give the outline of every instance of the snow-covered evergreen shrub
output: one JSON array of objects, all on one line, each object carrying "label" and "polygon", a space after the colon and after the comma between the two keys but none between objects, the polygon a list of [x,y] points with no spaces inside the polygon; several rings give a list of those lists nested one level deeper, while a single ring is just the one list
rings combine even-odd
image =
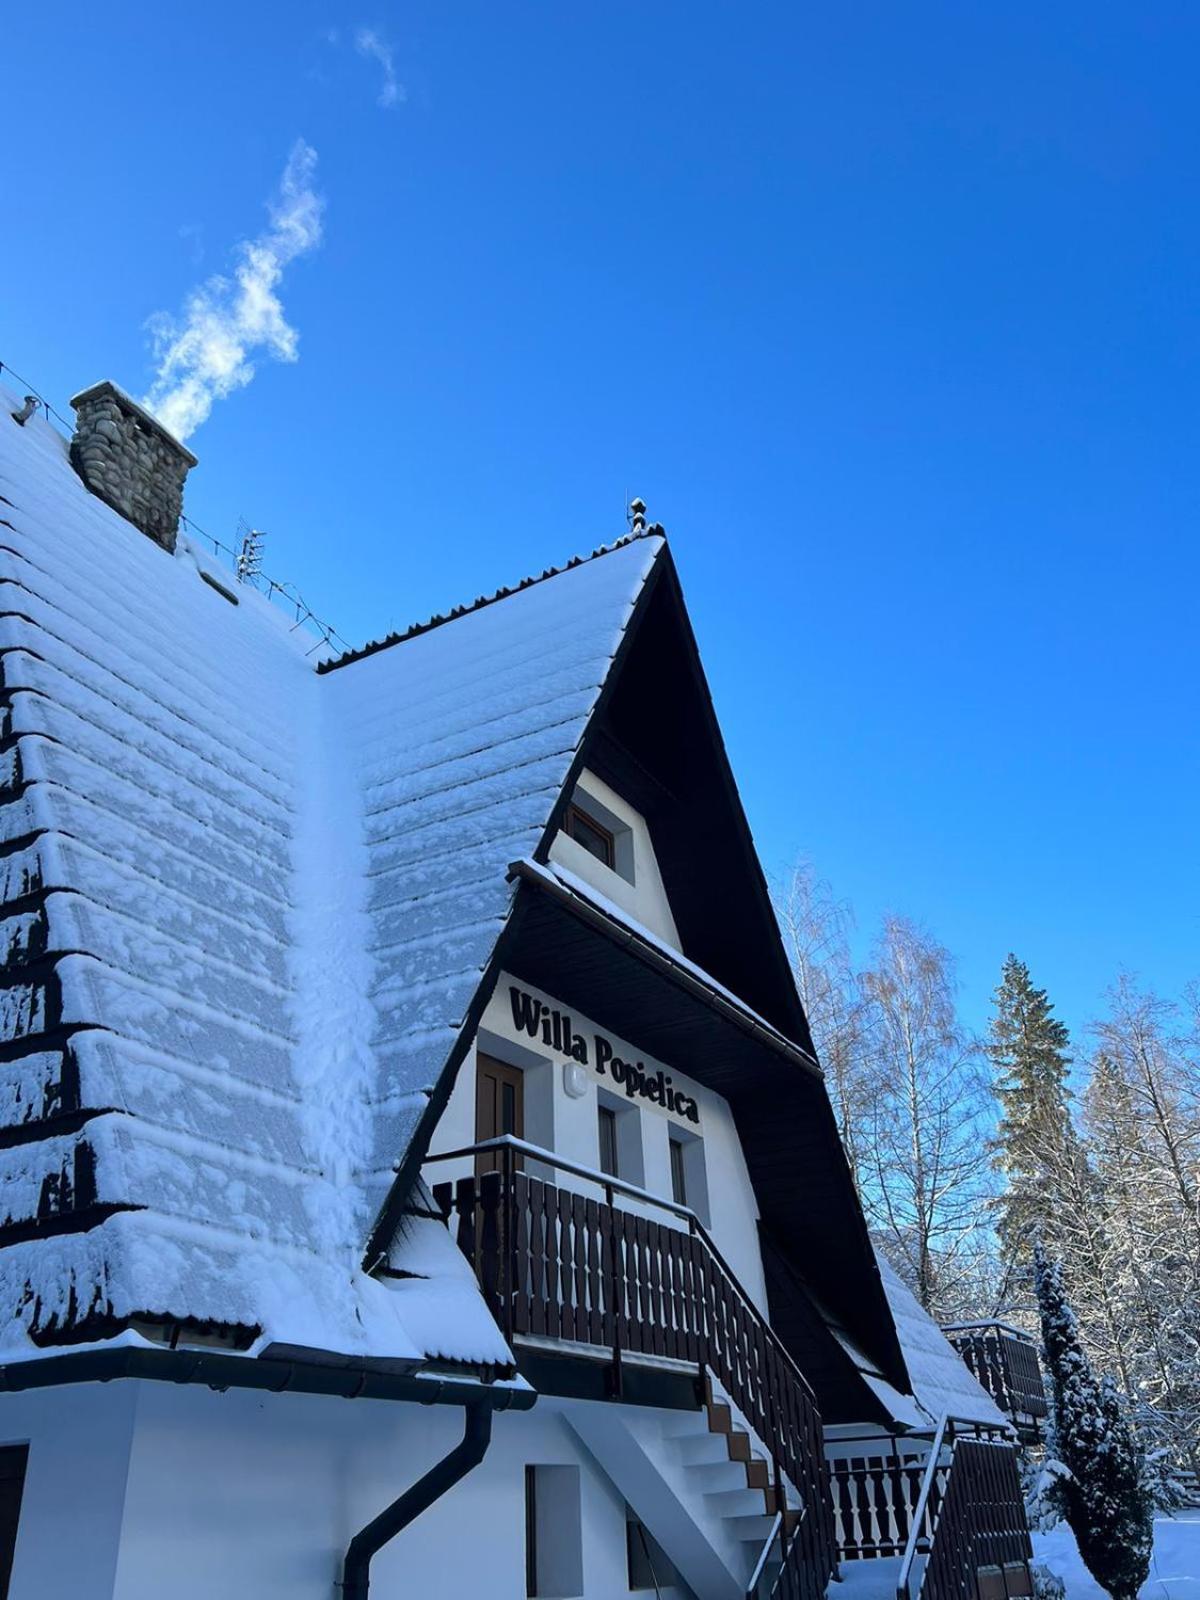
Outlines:
[{"label": "snow-covered evergreen shrub", "polygon": [[1059,1480],[1064,1515],[1075,1536],[1081,1558],[1093,1577],[1115,1600],[1134,1600],[1149,1571],[1152,1540],[1152,1502],[1145,1485],[1145,1462],[1110,1379],[1097,1379],[1079,1340],[1075,1316],[1063,1293],[1061,1269],[1038,1248],[1035,1253],[1035,1273],[1046,1365],[1051,1381],[1054,1433],[1057,1455],[1070,1475]]},{"label": "snow-covered evergreen shrub", "polygon": [[1022,1482],[1027,1522],[1031,1531],[1048,1532],[1065,1517],[1065,1487],[1071,1476],[1069,1469],[1049,1450],[1038,1462],[1027,1459],[1022,1472]]},{"label": "snow-covered evergreen shrub", "polygon": [[1065,1600],[1066,1588],[1064,1580],[1055,1574],[1045,1564],[1035,1563],[1031,1567],[1034,1600]]}]

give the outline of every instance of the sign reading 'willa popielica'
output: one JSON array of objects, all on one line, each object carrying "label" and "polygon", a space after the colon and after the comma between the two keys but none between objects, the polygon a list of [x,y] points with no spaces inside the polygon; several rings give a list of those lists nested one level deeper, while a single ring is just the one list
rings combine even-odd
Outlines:
[{"label": "sign reading 'willa popielica'", "polygon": [[642,1062],[627,1061],[616,1054],[610,1040],[600,1032],[593,1032],[591,1052],[586,1036],[575,1031],[569,1014],[550,1007],[531,995],[510,984],[509,991],[514,1025],[518,1031],[540,1040],[545,1046],[582,1064],[593,1066],[598,1075],[609,1077],[623,1089],[627,1098],[643,1098],[693,1123],[700,1122],[696,1100],[673,1088],[673,1079],[661,1070],[650,1075]]}]

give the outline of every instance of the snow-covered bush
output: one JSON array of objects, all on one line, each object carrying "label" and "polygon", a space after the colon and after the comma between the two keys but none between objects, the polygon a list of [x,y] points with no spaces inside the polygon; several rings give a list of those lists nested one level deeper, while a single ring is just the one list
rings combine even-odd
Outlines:
[{"label": "snow-covered bush", "polygon": [[1052,1572],[1048,1566],[1035,1562],[1031,1567],[1034,1600],[1065,1600],[1066,1588],[1064,1580]]},{"label": "snow-covered bush", "polygon": [[1022,1474],[1022,1481],[1028,1526],[1032,1532],[1048,1532],[1065,1517],[1065,1487],[1071,1476],[1069,1469],[1049,1449],[1040,1461],[1029,1461]]}]

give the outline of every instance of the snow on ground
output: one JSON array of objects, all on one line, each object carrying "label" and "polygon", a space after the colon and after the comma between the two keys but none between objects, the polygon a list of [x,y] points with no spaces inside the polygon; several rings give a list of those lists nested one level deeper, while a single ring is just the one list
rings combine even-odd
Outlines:
[{"label": "snow on ground", "polygon": [[[1188,1510],[1155,1518],[1153,1555],[1149,1578],[1141,1591],[1141,1600],[1200,1600],[1200,1510]],[[1065,1583],[1067,1600],[1107,1600],[1105,1593],[1083,1566],[1070,1528],[1063,1522],[1050,1532],[1033,1536],[1035,1562],[1044,1565]]]}]

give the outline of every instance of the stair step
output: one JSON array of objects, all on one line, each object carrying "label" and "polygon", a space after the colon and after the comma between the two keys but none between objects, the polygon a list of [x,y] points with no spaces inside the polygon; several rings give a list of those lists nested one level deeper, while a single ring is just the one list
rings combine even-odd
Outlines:
[{"label": "stair step", "polygon": [[773,1492],[744,1487],[704,1492],[704,1500],[720,1517],[758,1517],[765,1513],[773,1514]]},{"label": "stair step", "polygon": [[674,1440],[675,1449],[681,1461],[686,1465],[727,1464],[731,1461],[725,1436],[705,1432],[686,1435],[677,1435]]},{"label": "stair step", "polygon": [[731,1461],[723,1454],[719,1461],[689,1464],[689,1475],[702,1493],[716,1493],[748,1489],[760,1493],[764,1492],[761,1487],[748,1484],[746,1475],[747,1469],[745,1464]]},{"label": "stair step", "polygon": [[727,1525],[733,1536],[743,1542],[751,1543],[760,1549],[770,1534],[774,1525],[774,1514],[768,1514],[763,1510],[756,1514],[742,1514],[727,1519]]}]

